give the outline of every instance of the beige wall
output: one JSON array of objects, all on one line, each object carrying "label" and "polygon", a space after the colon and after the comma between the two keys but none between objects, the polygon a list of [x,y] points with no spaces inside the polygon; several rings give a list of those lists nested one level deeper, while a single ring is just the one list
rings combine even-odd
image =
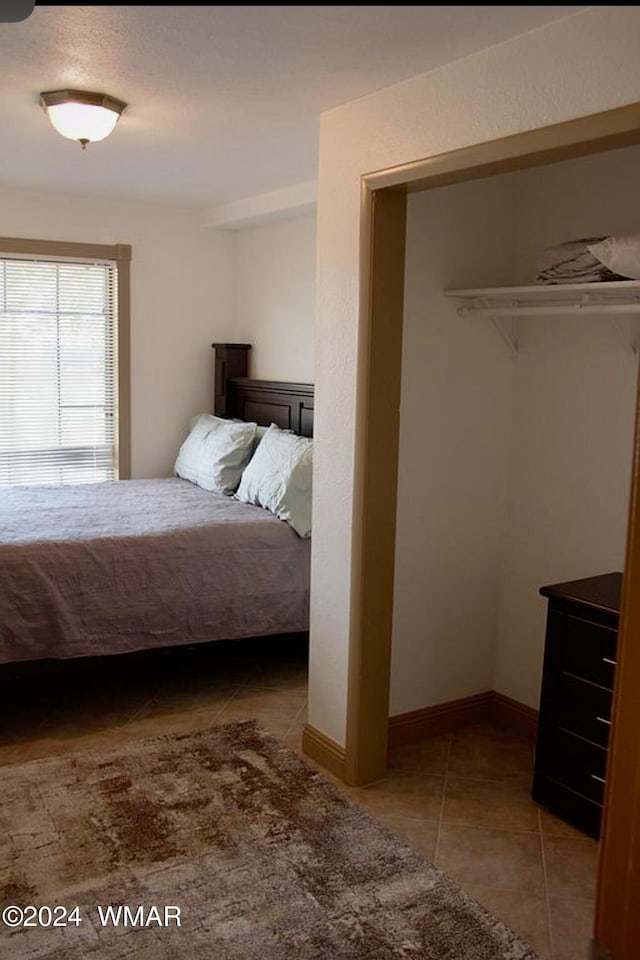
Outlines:
[{"label": "beige wall", "polygon": [[537,709],[539,700],[547,603],[538,594],[539,586],[623,569],[629,499],[637,364],[628,339],[617,330],[610,318],[538,318],[520,322],[520,344],[516,363],[508,520],[501,587],[501,597],[494,689]]},{"label": "beige wall", "polygon": [[253,347],[250,356],[250,376],[262,379],[307,382],[313,382],[313,326],[315,306],[316,217],[299,217],[241,230],[235,233],[235,335],[238,340],[251,343]]},{"label": "beige wall", "polygon": [[252,342],[251,376],[304,382],[313,380],[313,330],[315,263],[315,217],[301,217],[234,232],[203,227],[199,211],[171,206],[80,198],[48,193],[0,188],[0,234],[5,236],[98,243],[127,243],[132,245],[131,294],[132,468],[133,477],[168,476],[193,413],[212,410],[213,384],[213,353],[209,344],[217,340]]},{"label": "beige wall", "polygon": [[354,450],[354,404],[359,360],[359,297],[360,177],[365,173],[634,102],[640,100],[640,10],[636,7],[595,7],[458,62],[328,112],[321,117],[318,208],[318,252],[315,345],[316,429],[309,718],[309,723],[342,745],[345,741],[348,667],[351,614],[351,553]]},{"label": "beige wall", "polygon": [[[633,351],[629,317],[539,317],[518,321],[519,349],[515,359],[509,510],[502,577],[495,682],[496,690],[534,707],[538,707],[547,604],[538,594],[539,586],[623,569],[626,537],[638,360]],[[519,176],[517,260],[519,279],[530,282],[535,276],[536,254],[547,246],[572,239],[640,229],[640,148],[635,147],[521,172]]]},{"label": "beige wall", "polygon": [[409,195],[408,204],[395,578],[390,713],[395,715],[493,688],[499,582],[505,526],[513,364],[512,354],[487,320],[457,316],[456,303],[442,296],[445,288],[507,282],[513,270],[516,221],[512,214],[516,182],[507,176]]}]

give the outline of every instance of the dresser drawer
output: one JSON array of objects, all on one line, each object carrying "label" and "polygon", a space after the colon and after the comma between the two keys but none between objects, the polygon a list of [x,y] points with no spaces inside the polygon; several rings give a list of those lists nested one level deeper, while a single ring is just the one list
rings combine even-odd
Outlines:
[{"label": "dresser drawer", "polygon": [[540,594],[548,599],[543,670],[532,795],[537,803],[595,838],[599,836],[607,761],[607,755],[614,682],[617,636],[623,575],[618,571],[581,579],[540,587]]},{"label": "dresser drawer", "polygon": [[612,693],[607,689],[565,673],[561,676],[559,693],[558,722],[560,727],[604,747],[608,745],[612,697]]},{"label": "dresser drawer", "polygon": [[599,803],[603,803],[604,782],[606,767],[607,753],[605,749],[559,729],[556,734],[555,746],[552,763],[552,774],[557,781],[586,797]]},{"label": "dresser drawer", "polygon": [[617,633],[614,629],[568,614],[566,620],[563,670],[577,676],[606,688],[612,691],[616,654],[616,643]]}]

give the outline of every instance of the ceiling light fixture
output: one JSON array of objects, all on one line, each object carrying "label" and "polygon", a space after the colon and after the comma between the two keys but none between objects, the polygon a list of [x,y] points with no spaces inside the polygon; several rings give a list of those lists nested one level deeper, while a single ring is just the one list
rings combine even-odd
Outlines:
[{"label": "ceiling light fixture", "polygon": [[85,150],[87,143],[103,140],[112,132],[127,103],[106,94],[73,90],[58,90],[40,93],[40,102],[55,129],[64,137],[78,141]]}]

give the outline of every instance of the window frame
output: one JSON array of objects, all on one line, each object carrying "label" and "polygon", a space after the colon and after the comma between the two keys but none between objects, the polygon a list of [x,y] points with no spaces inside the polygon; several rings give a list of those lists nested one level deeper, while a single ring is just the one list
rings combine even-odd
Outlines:
[{"label": "window frame", "polygon": [[116,244],[112,245],[50,240],[0,237],[0,257],[19,255],[44,259],[67,258],[82,260],[112,260],[117,267],[118,353],[118,414],[117,459],[119,479],[131,479],[131,401],[130,324],[130,280],[131,244]]}]

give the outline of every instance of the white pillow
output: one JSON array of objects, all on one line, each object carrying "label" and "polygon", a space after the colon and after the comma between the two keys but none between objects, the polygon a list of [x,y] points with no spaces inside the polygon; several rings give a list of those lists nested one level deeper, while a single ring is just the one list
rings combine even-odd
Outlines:
[{"label": "white pillow", "polygon": [[283,430],[272,424],[266,432],[244,472],[235,497],[239,500],[263,507],[288,524],[303,538],[311,536],[312,457],[313,441]]},{"label": "white pillow", "polygon": [[188,436],[180,448],[174,467],[175,474],[209,491],[231,494],[235,491],[240,481],[243,471],[251,456],[256,429],[256,423],[237,423],[206,414],[201,414],[192,420],[192,428]]},{"label": "white pillow", "polygon": [[212,415],[205,413],[200,413],[193,416],[190,420],[189,427],[189,431],[193,430],[197,422],[202,418],[206,418]]},{"label": "white pillow", "polygon": [[615,274],[632,279],[640,279],[640,233],[608,237],[599,242],[588,246],[588,251]]},{"label": "white pillow", "polygon": [[258,446],[268,430],[268,427],[259,425],[257,425],[256,432],[253,443],[252,454],[255,453]]}]

